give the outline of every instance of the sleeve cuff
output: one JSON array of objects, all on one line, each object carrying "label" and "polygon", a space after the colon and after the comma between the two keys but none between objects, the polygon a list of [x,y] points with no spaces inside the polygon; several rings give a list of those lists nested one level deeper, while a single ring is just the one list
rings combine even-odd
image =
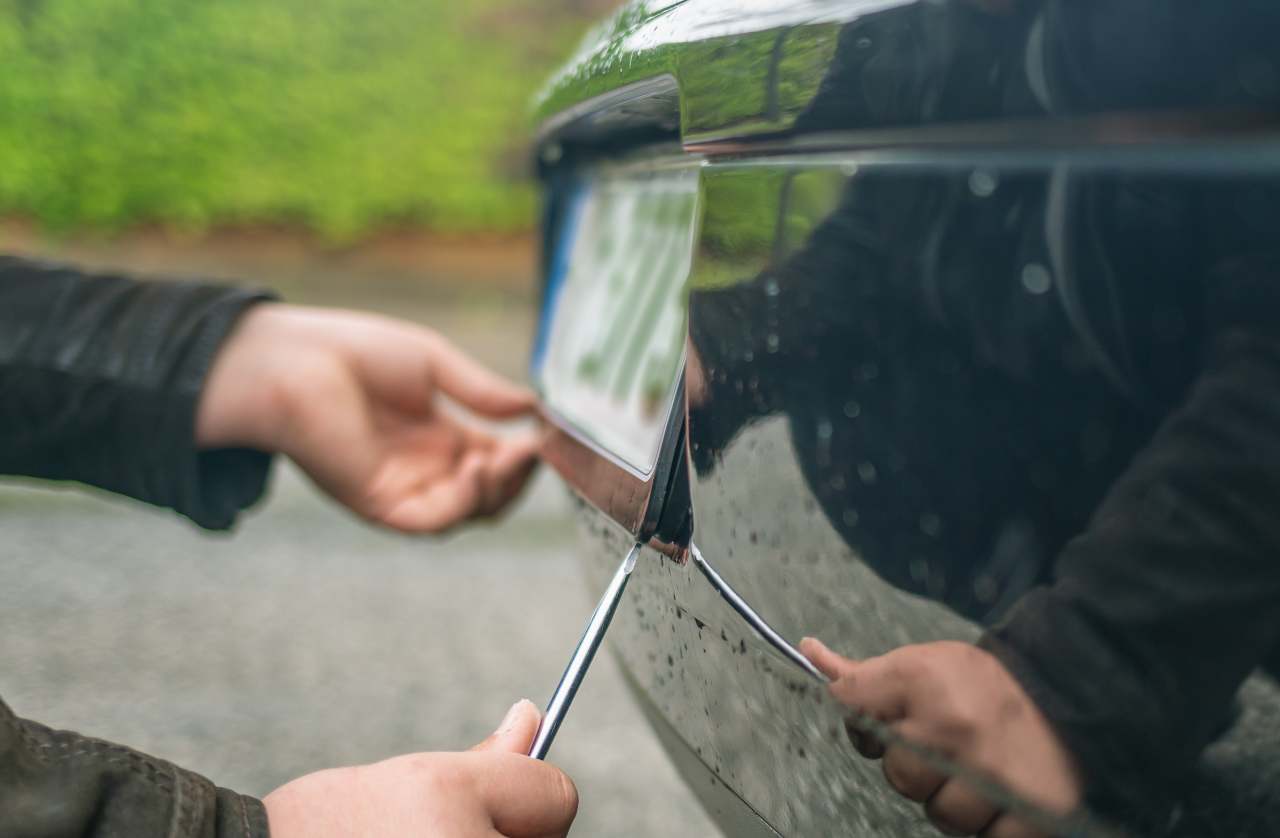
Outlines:
[{"label": "sleeve cuff", "polygon": [[[155,392],[137,401],[136,407],[121,418],[120,434],[139,433],[139,429],[154,428],[158,445],[139,447],[137,490],[128,493],[142,500],[171,508],[205,529],[224,530],[233,526],[240,512],[257,502],[265,492],[273,456],[267,453],[248,449],[198,450],[195,441],[196,416],[201,393],[217,354],[243,314],[252,306],[275,298],[267,292],[196,286],[172,291],[180,296],[174,331],[182,344],[156,350],[177,353],[163,380],[155,382]],[[191,324],[184,328],[181,321],[190,318]]]},{"label": "sleeve cuff", "polygon": [[219,787],[216,791],[217,822],[216,829],[216,838],[269,838],[269,825],[266,810],[262,801]]},{"label": "sleeve cuff", "polygon": [[1093,632],[1054,603],[1051,589],[1037,588],[1024,597],[1002,623],[985,632],[977,644],[997,658],[1030,696],[1076,759],[1085,785],[1085,802],[1092,813],[1117,825],[1144,835],[1160,835],[1167,830],[1182,790],[1177,766],[1146,759],[1144,755],[1158,752],[1160,743],[1148,741],[1148,734],[1159,728],[1157,698],[1122,676],[1124,665],[1093,639]]}]

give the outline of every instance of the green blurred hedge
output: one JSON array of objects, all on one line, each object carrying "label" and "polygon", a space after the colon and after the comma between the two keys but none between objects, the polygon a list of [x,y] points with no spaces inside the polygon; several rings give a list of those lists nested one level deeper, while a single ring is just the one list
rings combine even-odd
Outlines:
[{"label": "green blurred hedge", "polygon": [[335,239],[347,239],[379,226],[411,224],[448,232],[519,229],[531,224],[534,193],[521,179],[529,120],[528,99],[588,22],[563,0],[0,0],[0,214],[29,216],[54,229],[114,229],[151,221],[198,229],[214,225],[268,223],[302,224]]}]

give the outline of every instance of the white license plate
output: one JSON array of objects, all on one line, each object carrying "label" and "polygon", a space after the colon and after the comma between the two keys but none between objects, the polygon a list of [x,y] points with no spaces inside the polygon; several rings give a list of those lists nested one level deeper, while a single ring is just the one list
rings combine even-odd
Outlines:
[{"label": "white license plate", "polygon": [[532,377],[547,409],[571,433],[644,479],[653,472],[684,358],[687,311],[687,285],[698,227],[698,170],[690,167],[639,174],[603,175],[582,186],[572,198],[552,260]]}]

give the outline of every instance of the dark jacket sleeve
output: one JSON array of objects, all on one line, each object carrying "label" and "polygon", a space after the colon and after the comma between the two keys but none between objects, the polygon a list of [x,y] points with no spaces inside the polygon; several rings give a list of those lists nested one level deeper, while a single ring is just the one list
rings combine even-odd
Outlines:
[{"label": "dark jacket sleeve", "polygon": [[[982,641],[1019,679],[1077,756],[1086,779],[1088,798],[1098,811],[1151,827],[1163,821],[1201,751],[1225,726],[1235,691],[1280,639],[1280,456],[1280,343],[1263,328],[1248,328],[1247,314],[1212,341],[1205,367],[1184,404],[1173,413],[1105,498],[1086,531],[1070,543],[1059,558],[1054,585],[1031,592]],[[1260,321],[1276,316],[1274,305],[1238,301]]]},{"label": "dark jacket sleeve", "polygon": [[215,786],[205,778],[121,746],[47,728],[18,718],[0,701],[0,834],[12,838],[61,838],[65,836],[128,836],[132,838],[267,838],[267,815],[261,802]]},{"label": "dark jacket sleeve", "polygon": [[[217,351],[242,312],[264,295],[210,284],[136,281],[118,276],[86,276],[71,270],[0,257],[0,473],[81,482],[174,509],[206,528],[225,528],[263,492],[271,458],[265,453],[242,450],[199,451],[194,443],[195,416],[201,389]],[[0,835],[27,838],[63,836],[132,836],[139,838],[263,838],[268,834],[262,803],[219,788],[200,776],[117,745],[52,730],[18,718],[0,701]]]},{"label": "dark jacket sleeve", "polygon": [[118,276],[86,276],[72,270],[0,256],[0,474],[78,481],[178,511],[207,529],[229,528],[238,512],[261,497],[269,468],[269,455],[247,450],[199,451],[194,444],[195,415],[202,387],[218,348],[246,307],[265,298],[262,293],[211,284],[184,282],[141,282]]}]

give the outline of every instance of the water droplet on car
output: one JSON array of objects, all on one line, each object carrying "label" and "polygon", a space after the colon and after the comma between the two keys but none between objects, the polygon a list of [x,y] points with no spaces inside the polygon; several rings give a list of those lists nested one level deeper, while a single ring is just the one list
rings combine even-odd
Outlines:
[{"label": "water droplet on car", "polygon": [[857,466],[858,474],[863,483],[869,485],[875,483],[878,476],[878,472],[874,464],[865,461]]},{"label": "water droplet on car", "polygon": [[766,281],[764,288],[766,296],[773,298],[778,296],[780,292],[780,288],[776,279],[771,278]]},{"label": "water droplet on car", "polygon": [[1052,276],[1046,267],[1037,263],[1030,263],[1024,267],[1021,273],[1021,282],[1026,291],[1035,295],[1041,295],[1047,293],[1052,285]]},{"label": "water droplet on car", "polygon": [[775,333],[771,333],[767,335],[766,342],[767,351],[772,354],[777,352],[780,346],[780,337]]},{"label": "water droplet on car", "polygon": [[975,169],[970,175],[968,183],[970,191],[977,197],[985,198],[990,196],[995,192],[998,185],[997,177],[991,171],[984,169]]}]

